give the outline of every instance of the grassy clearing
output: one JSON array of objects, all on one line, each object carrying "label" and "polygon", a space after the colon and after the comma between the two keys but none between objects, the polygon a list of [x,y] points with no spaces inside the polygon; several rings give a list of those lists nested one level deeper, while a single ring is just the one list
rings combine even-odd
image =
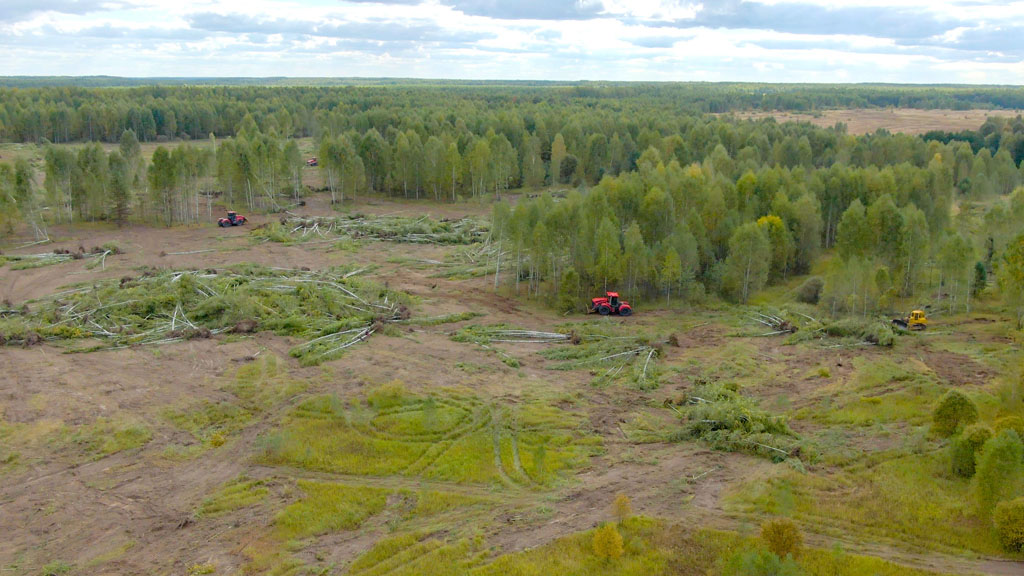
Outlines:
[{"label": "grassy clearing", "polygon": [[351,275],[351,271],[336,269],[323,272],[271,269],[253,265],[237,265],[225,271],[181,271],[145,270],[136,278],[101,280],[91,285],[73,288],[34,303],[29,316],[0,320],[0,336],[10,344],[31,343],[40,339],[57,340],[89,339],[100,344],[91,348],[165,343],[231,331],[239,333],[268,330],[308,341],[290,351],[305,364],[315,364],[339,356],[346,348],[368,338],[386,322],[408,316],[407,297]]},{"label": "grassy clearing", "polygon": [[526,400],[517,405],[481,402],[478,398],[447,393],[437,396],[416,395],[407,391],[401,383],[395,382],[374,389],[362,399],[345,402],[335,396],[318,396],[304,401],[285,420],[280,428],[263,439],[262,462],[273,465],[286,465],[325,471],[354,474],[415,476],[466,483],[493,483],[540,487],[552,484],[566,471],[581,466],[599,445],[600,439],[585,431],[585,415],[552,407],[540,399]]},{"label": "grassy clearing", "polygon": [[310,383],[291,378],[281,360],[272,355],[265,355],[252,362],[239,368],[232,383],[224,388],[236,397],[246,410],[256,413],[264,412],[283,403],[289,398],[306,390]]},{"label": "grassy clearing", "polygon": [[732,491],[728,499],[729,509],[762,515],[787,515],[823,533],[839,536],[853,534],[869,540],[895,539],[906,545],[947,551],[957,549],[989,554],[1002,553],[989,526],[976,516],[969,481],[951,475],[947,452],[937,451],[924,454],[912,454],[893,457],[876,462],[850,465],[838,471],[805,474],[783,468],[773,470],[773,477],[752,479]]},{"label": "grassy clearing", "polygon": [[91,424],[79,427],[77,429],[65,428],[58,433],[58,443],[70,446],[75,446],[94,458],[101,458],[121,451],[134,449],[145,445],[151,440],[152,436],[150,429],[140,422],[99,418]]},{"label": "grassy clearing", "polygon": [[415,505],[409,509],[405,515],[407,519],[427,518],[467,507],[493,505],[495,501],[488,499],[447,492],[423,490],[415,494]]},{"label": "grassy clearing", "polygon": [[369,487],[356,487],[333,483],[328,483],[300,480],[298,485],[305,495],[302,499],[281,511],[275,518],[276,533],[282,540],[293,540],[340,530],[351,530],[357,528],[368,518],[383,511],[385,507],[388,490]]},{"label": "grassy clearing", "polygon": [[165,412],[165,416],[177,427],[190,433],[200,442],[213,444],[215,446],[223,443],[226,437],[244,428],[252,419],[252,413],[236,405],[226,402],[215,403],[206,401],[194,408],[186,411],[170,410]]},{"label": "grassy clearing", "polygon": [[269,493],[264,481],[260,480],[252,480],[246,477],[242,476],[226,484],[215,494],[204,501],[198,511],[199,515],[207,517],[215,516],[243,508],[252,506],[264,500]]},{"label": "grassy clearing", "polygon": [[[540,547],[491,559],[487,555],[481,542],[470,537],[448,541],[426,532],[410,532],[383,539],[352,563],[348,573],[354,576],[409,575],[535,576],[557,574],[570,576],[613,575],[619,576],[668,574],[694,576],[750,574],[735,569],[742,559],[753,554],[766,554],[759,539],[734,533],[707,530],[689,531],[661,520],[634,516],[616,526],[623,539],[623,556],[611,559],[598,557],[594,549],[594,529],[560,538]],[[814,576],[860,576],[864,574],[883,576],[926,576],[934,573],[911,569],[878,559],[845,553],[840,547],[829,550],[805,548],[787,574]]]},{"label": "grassy clearing", "polygon": [[914,359],[889,357],[874,359],[858,357],[853,360],[855,371],[848,382],[838,382],[822,387],[818,392],[819,399],[815,406],[798,411],[795,416],[815,420],[824,424],[837,425],[870,426],[881,423],[904,423],[912,425],[922,425],[930,422],[932,406],[945,390],[925,365]]}]

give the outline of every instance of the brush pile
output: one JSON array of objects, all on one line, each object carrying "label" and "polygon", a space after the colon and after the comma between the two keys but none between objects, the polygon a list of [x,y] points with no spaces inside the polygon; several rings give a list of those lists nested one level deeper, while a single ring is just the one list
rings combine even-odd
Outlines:
[{"label": "brush pile", "polygon": [[751,317],[752,321],[762,324],[770,329],[770,331],[760,335],[762,336],[769,336],[787,333],[796,333],[799,328],[793,323],[779,316],[771,314],[765,314],[754,312],[755,316]]},{"label": "brush pile", "polygon": [[542,331],[526,330],[504,324],[466,326],[451,335],[452,341],[473,343],[499,356],[506,365],[515,368],[520,366],[519,360],[497,346],[534,343],[547,345],[535,352],[548,361],[546,368],[554,370],[586,370],[593,376],[595,385],[618,383],[645,390],[658,387],[660,383],[658,360],[663,351],[661,346],[644,335],[631,334],[619,327],[598,321],[566,324],[556,327],[557,331]]},{"label": "brush pile", "polygon": [[11,269],[18,270],[35,268],[58,264],[74,260],[80,260],[93,259],[89,266],[99,265],[105,268],[105,260],[107,256],[114,255],[122,253],[120,247],[112,243],[101,246],[97,246],[88,251],[80,245],[77,251],[59,248],[49,252],[34,254],[12,255],[4,255],[1,260],[12,262]]},{"label": "brush pile", "polygon": [[666,401],[666,405],[674,410],[684,421],[682,430],[674,435],[674,439],[679,440],[690,438],[702,440],[718,450],[747,452],[779,461],[798,456],[798,438],[788,426],[784,417],[772,415],[758,406],[752,398],[740,394],[736,386],[704,382],[698,382],[686,395],[674,401]]},{"label": "brush pile", "polygon": [[75,351],[136,345],[154,345],[209,336],[226,332],[247,333],[265,330],[307,341],[290,351],[305,364],[315,364],[336,357],[344,350],[370,337],[390,322],[409,317],[404,296],[355,277],[355,273],[340,269],[319,272],[240,265],[224,270],[144,270],[139,276],[100,281],[92,285],[76,287],[32,303],[31,314],[0,320],[0,339],[9,344],[31,344],[40,340],[86,340],[92,345]]},{"label": "brush pile", "polygon": [[455,220],[434,220],[426,216],[415,218],[395,216],[366,216],[359,213],[345,217],[302,217],[294,216],[282,218],[281,225],[287,234],[296,239],[325,238],[343,236],[355,239],[365,238],[408,243],[462,245],[482,242],[488,235],[489,229],[485,223],[467,218]]}]

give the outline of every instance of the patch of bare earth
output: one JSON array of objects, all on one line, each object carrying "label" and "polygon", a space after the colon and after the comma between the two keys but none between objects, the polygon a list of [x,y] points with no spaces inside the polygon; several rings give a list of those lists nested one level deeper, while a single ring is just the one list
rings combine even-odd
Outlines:
[{"label": "patch of bare earth", "polygon": [[880,108],[876,109],[855,109],[823,110],[812,113],[780,112],[740,112],[732,113],[737,117],[755,120],[766,118],[774,118],[780,122],[807,122],[820,127],[831,127],[838,123],[846,124],[848,132],[855,135],[867,134],[882,129],[895,133],[918,135],[934,130],[951,131],[976,130],[990,117],[1014,118],[1024,112],[1017,110],[952,110],[934,109],[930,110],[901,108]]}]

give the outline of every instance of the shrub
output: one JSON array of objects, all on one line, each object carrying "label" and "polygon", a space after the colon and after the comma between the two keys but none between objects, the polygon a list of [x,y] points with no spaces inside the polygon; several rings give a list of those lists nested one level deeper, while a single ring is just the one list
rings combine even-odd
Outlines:
[{"label": "shrub", "polygon": [[761,527],[761,538],[770,551],[782,559],[787,556],[798,557],[803,543],[802,535],[794,522],[785,518],[778,518],[764,522]]},{"label": "shrub", "polygon": [[601,558],[612,559],[616,559],[623,555],[624,551],[622,537],[614,524],[608,523],[595,531],[593,539],[593,548],[596,555]]},{"label": "shrub", "polygon": [[729,558],[722,571],[723,576],[798,576],[801,572],[799,566],[790,558],[781,559],[772,552],[760,550],[753,550],[749,551],[742,551]]},{"label": "shrub", "polygon": [[996,433],[1002,432],[1004,430],[1011,429],[1017,432],[1018,436],[1024,441],[1024,419],[1019,416],[1004,416],[996,420],[994,428]]},{"label": "shrub", "polygon": [[1016,432],[1012,430],[1005,430],[989,440],[983,446],[980,458],[978,459],[974,486],[979,512],[982,517],[988,517],[995,505],[1014,489],[1021,466],[1021,460],[1024,455],[1024,446]]},{"label": "shrub", "polygon": [[819,277],[814,276],[809,278],[803,282],[797,291],[797,300],[804,303],[813,304],[818,304],[824,285],[823,280]]},{"label": "shrub", "polygon": [[964,426],[975,423],[978,418],[978,411],[976,405],[964,394],[956,390],[949,390],[940,400],[933,412],[933,423],[932,430],[941,436],[951,436]]},{"label": "shrub", "polygon": [[1016,552],[1024,550],[1024,497],[1008,501],[1000,502],[996,507],[994,514],[994,520],[998,536],[1001,544],[1006,550]]},{"label": "shrub", "polygon": [[617,520],[617,521],[621,523],[630,517],[633,513],[630,498],[623,493],[619,493],[616,497],[613,503],[612,508],[613,513]]},{"label": "shrub", "polygon": [[977,454],[983,446],[993,435],[991,430],[984,425],[976,424],[967,427],[961,436],[953,441],[951,445],[951,456],[952,472],[959,477],[970,478],[975,474],[976,458]]}]

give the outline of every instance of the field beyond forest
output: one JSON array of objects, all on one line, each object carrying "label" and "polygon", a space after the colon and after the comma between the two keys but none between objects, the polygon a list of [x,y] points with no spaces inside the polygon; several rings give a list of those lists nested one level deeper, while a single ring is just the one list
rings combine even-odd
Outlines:
[{"label": "field beyond forest", "polygon": [[[269,111],[241,116],[234,136],[178,138],[177,130],[148,142],[0,143],[0,188],[11,207],[0,253],[0,574],[538,575],[1011,575],[1024,573],[1024,552],[1006,544],[994,518],[1006,503],[1024,497],[1024,336],[1008,281],[1024,212],[1024,126],[1015,112],[1000,110],[833,109],[810,114],[742,110],[674,119],[682,137],[647,118],[598,144],[592,136],[605,127],[585,124],[588,93],[574,92],[572,120],[559,127],[554,105],[514,101],[500,88],[501,111],[486,113],[485,92],[457,98],[470,123],[440,114],[401,119],[380,108],[335,108],[324,118]],[[440,151],[455,149],[451,180],[410,172],[401,159],[420,131],[424,158],[434,130]],[[633,304],[632,316],[585,314],[586,303],[608,287]],[[893,330],[889,321],[919,307],[929,314],[925,331]],[[217,227],[216,218],[232,208],[249,218],[244,226]],[[260,164],[260,145],[280,148],[281,170]],[[964,400],[953,417],[934,414],[952,391]],[[800,544],[766,533],[770,522],[799,534]],[[208,149],[204,169],[175,158]],[[507,143],[512,174],[496,175]],[[431,88],[409,88],[413,103]],[[472,157],[481,141],[491,156]]]}]

